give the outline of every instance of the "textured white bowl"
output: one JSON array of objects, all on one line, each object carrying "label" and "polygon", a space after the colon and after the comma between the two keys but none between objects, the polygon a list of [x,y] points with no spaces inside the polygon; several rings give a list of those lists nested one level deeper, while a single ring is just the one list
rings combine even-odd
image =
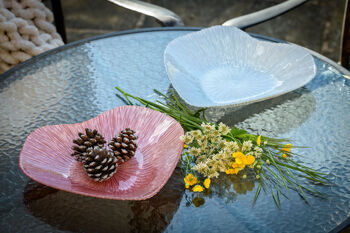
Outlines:
[{"label": "textured white bowl", "polygon": [[168,76],[173,86],[181,97],[192,106],[205,107],[233,105],[255,102],[281,95],[296,89],[311,81],[316,73],[316,67],[312,56],[304,48],[294,45],[269,42],[258,40],[237,28],[226,26],[215,26],[177,38],[169,43],[164,54],[164,62]]}]

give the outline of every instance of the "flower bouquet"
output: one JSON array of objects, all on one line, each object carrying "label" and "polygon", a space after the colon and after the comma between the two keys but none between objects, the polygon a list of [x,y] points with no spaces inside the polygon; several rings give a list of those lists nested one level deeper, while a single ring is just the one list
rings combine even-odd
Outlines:
[{"label": "flower bouquet", "polygon": [[256,190],[253,203],[257,200],[262,189],[266,191],[270,191],[276,205],[280,207],[280,195],[289,190],[293,190],[297,192],[304,201],[308,204],[308,199],[306,193],[320,197],[324,197],[323,193],[314,188],[318,184],[327,185],[328,181],[325,174],[296,162],[293,157],[301,156],[292,152],[292,144],[287,139],[280,139],[251,134],[244,130],[234,127],[231,128],[223,123],[216,123],[208,122],[205,115],[205,107],[195,111],[191,111],[188,107],[181,103],[173,91],[171,91],[170,97],[155,90],[158,95],[164,98],[165,102],[158,101],[154,102],[132,95],[116,87],[116,88],[124,97],[128,104],[133,105],[131,99],[146,107],[166,114],[172,117],[179,122],[185,131],[185,134],[181,138],[184,143],[184,149],[180,162],[180,166],[184,173],[185,187],[193,192],[202,192],[210,189],[211,182],[222,175],[233,176],[239,176],[245,179],[253,173],[254,178],[259,184]]}]

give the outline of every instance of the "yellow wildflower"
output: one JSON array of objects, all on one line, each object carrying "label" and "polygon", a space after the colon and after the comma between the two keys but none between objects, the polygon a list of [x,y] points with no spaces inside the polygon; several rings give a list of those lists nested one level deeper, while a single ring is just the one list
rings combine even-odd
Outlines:
[{"label": "yellow wildflower", "polygon": [[281,149],[283,150],[281,151],[290,152],[292,145],[293,144],[288,144],[284,145],[285,146]]},{"label": "yellow wildflower", "polygon": [[230,174],[234,174],[234,170],[232,169],[228,169],[224,172],[229,175]]},{"label": "yellow wildflower", "polygon": [[200,185],[197,185],[193,187],[192,191],[195,192],[201,192],[205,189]]},{"label": "yellow wildflower", "polygon": [[243,170],[245,167],[246,166],[245,163],[237,164],[239,163],[232,163],[232,167],[235,169],[238,169],[234,171],[236,171],[235,174],[237,174],[239,170]]},{"label": "yellow wildflower", "polygon": [[287,158],[287,154],[283,153],[282,157],[285,159]]},{"label": "yellow wildflower", "polygon": [[250,165],[254,163],[255,161],[255,157],[251,155],[248,155],[246,159],[246,165]]},{"label": "yellow wildflower", "polygon": [[211,181],[210,178],[206,178],[204,182],[205,189],[206,187],[208,189],[210,186]]},{"label": "yellow wildflower", "polygon": [[228,169],[225,171],[227,175],[228,174],[236,174],[240,171],[239,170],[238,168],[234,168],[232,169]]},{"label": "yellow wildflower", "polygon": [[189,186],[191,186],[197,183],[197,178],[190,173],[184,178],[184,180],[187,188],[187,184]]},{"label": "yellow wildflower", "polygon": [[188,145],[186,144],[184,144],[184,148],[187,149],[188,147]]},{"label": "yellow wildflower", "polygon": [[256,175],[256,179],[260,179],[260,175]]},{"label": "yellow wildflower", "polygon": [[241,152],[234,152],[232,155],[232,157],[236,158],[237,157],[241,157],[245,155]]},{"label": "yellow wildflower", "polygon": [[243,163],[239,165],[240,170],[242,170],[246,167],[246,163]]},{"label": "yellow wildflower", "polygon": [[243,175],[243,177],[241,178],[246,179],[247,177],[247,175]]},{"label": "yellow wildflower", "polygon": [[260,146],[261,142],[261,136],[260,134],[257,138],[257,145]]},{"label": "yellow wildflower", "polygon": [[233,169],[228,169],[224,172],[228,175],[231,174],[235,174],[235,170]]},{"label": "yellow wildflower", "polygon": [[243,161],[241,157],[237,157],[235,160],[235,161],[238,165],[243,164]]},{"label": "yellow wildflower", "polygon": [[238,164],[234,166],[236,167],[238,167],[242,170],[244,169],[247,164],[247,157],[241,152],[236,152],[232,154],[235,158],[235,163]]}]

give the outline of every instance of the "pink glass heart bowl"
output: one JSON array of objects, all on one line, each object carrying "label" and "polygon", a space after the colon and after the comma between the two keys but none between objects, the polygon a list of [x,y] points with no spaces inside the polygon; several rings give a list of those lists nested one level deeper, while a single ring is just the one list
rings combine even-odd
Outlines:
[{"label": "pink glass heart bowl", "polygon": [[[179,160],[183,147],[183,142],[178,138],[185,133],[180,124],[172,118],[159,112],[142,107],[134,106],[121,106],[105,112],[94,118],[84,122],[75,124],[53,125],[45,126],[35,130],[27,138],[20,153],[19,166],[27,176],[38,182],[54,188],[74,193],[101,198],[127,200],[141,200],[149,198],[157,194],[169,179]],[[76,161],[71,155],[72,140],[78,137],[78,132],[84,132],[85,128],[95,129],[104,136],[107,142],[125,128],[130,128],[136,131],[138,138],[136,142],[138,146],[134,157],[119,166],[117,172],[109,179],[103,182],[96,182],[89,179],[84,170],[82,163]]]}]

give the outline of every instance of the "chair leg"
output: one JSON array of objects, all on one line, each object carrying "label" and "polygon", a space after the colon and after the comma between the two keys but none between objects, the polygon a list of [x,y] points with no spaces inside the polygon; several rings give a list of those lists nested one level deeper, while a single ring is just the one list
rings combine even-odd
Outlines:
[{"label": "chair leg", "polygon": [[341,41],[340,62],[342,66],[348,69],[350,68],[350,5],[348,0],[346,0],[343,25]]},{"label": "chair leg", "polygon": [[55,23],[57,31],[61,36],[64,43],[67,43],[67,39],[66,34],[64,20],[62,8],[60,0],[51,0],[51,2],[54,18]]}]

